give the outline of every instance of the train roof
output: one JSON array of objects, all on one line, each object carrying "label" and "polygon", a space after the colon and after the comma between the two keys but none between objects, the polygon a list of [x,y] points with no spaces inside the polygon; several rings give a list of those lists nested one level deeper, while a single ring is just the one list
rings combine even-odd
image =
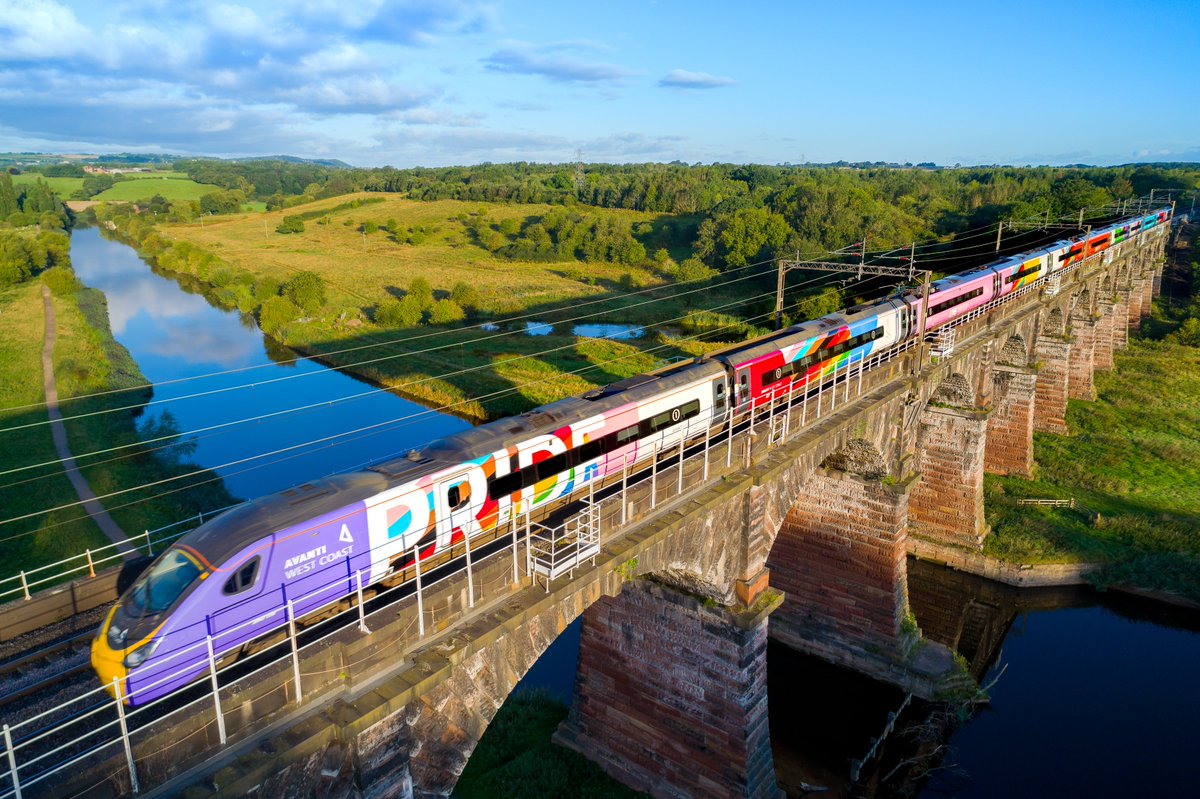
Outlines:
[{"label": "train roof", "polygon": [[279,531],[365,499],[385,489],[388,484],[382,475],[371,472],[356,472],[312,481],[290,489],[261,497],[241,504],[210,520],[182,538],[181,542],[196,550],[212,565],[219,566],[250,544]]}]

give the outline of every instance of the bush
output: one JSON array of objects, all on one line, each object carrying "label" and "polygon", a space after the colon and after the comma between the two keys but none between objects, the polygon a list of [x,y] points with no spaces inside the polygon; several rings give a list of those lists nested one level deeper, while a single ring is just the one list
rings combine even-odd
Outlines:
[{"label": "bush", "polygon": [[234,274],[228,267],[221,267],[212,271],[209,281],[212,285],[219,288],[227,287],[234,282]]},{"label": "bush", "polygon": [[407,296],[414,298],[422,310],[429,308],[433,305],[433,291],[428,281],[423,277],[418,277],[413,279],[408,288]]},{"label": "bush", "polygon": [[465,316],[463,309],[455,302],[450,299],[444,299],[435,303],[430,310],[430,314],[429,323],[433,325],[447,325],[456,323],[462,321]]},{"label": "bush", "polygon": [[710,268],[697,258],[693,257],[685,260],[675,272],[675,279],[679,282],[696,282],[710,280],[716,277],[720,273],[715,269]]},{"label": "bush", "polygon": [[1176,331],[1167,337],[1168,341],[1175,341],[1181,344],[1192,347],[1200,347],[1200,320],[1194,317],[1185,320]]},{"label": "bush", "polygon": [[46,270],[40,274],[41,280],[55,296],[65,296],[73,294],[82,288],[72,269],[64,266],[57,266]]},{"label": "bush", "polygon": [[276,228],[276,233],[285,234],[300,233],[304,231],[305,227],[303,219],[298,216],[285,216],[280,224]]},{"label": "bush", "polygon": [[367,221],[362,224],[362,229],[363,233],[368,235],[373,234],[377,232],[378,228],[377,224],[373,221]]},{"label": "bush", "polygon": [[270,276],[265,276],[258,279],[254,286],[254,297],[261,303],[272,297],[279,295],[281,286],[281,282],[275,278]]},{"label": "bush", "polygon": [[262,331],[270,335],[275,333],[287,324],[300,316],[302,310],[294,303],[283,296],[275,296],[264,302],[259,311],[259,326]]},{"label": "bush", "polygon": [[314,312],[324,305],[326,300],[324,284],[322,278],[314,272],[304,271],[298,273],[283,284],[282,289],[283,295],[307,312]]},{"label": "bush", "polygon": [[465,282],[460,281],[452,287],[449,298],[465,309],[476,308],[479,306],[479,295],[477,289],[473,286]]},{"label": "bush", "polygon": [[400,300],[390,299],[384,301],[377,306],[374,316],[376,324],[387,327],[398,327],[413,326],[419,324],[423,310],[411,295]]}]

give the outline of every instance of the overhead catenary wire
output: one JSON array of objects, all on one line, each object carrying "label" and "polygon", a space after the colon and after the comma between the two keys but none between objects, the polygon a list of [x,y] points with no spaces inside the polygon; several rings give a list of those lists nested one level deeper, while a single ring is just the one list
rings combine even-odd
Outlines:
[{"label": "overhead catenary wire", "polygon": [[[113,407],[64,417],[64,421],[176,402],[310,377],[320,372],[306,372],[145,402]],[[312,359],[305,356],[189,377],[77,396],[69,399],[83,399],[228,375],[244,370],[273,367]],[[384,361],[423,355],[444,350],[452,350],[460,346],[462,342],[454,341],[422,349],[410,350],[370,359],[343,364],[327,365],[328,370],[340,372]],[[666,301],[763,275],[742,276],[728,281],[716,281],[712,278],[689,281],[683,283],[704,283],[696,288],[620,307],[620,311]],[[405,343],[413,340],[479,329],[496,322],[485,322],[460,328],[443,329],[403,339],[368,344],[318,354],[323,358],[333,355],[363,349]],[[608,315],[614,312],[611,308],[558,320],[553,324],[565,324]],[[473,343],[524,334],[521,330],[506,330],[475,338]],[[0,428],[1,433],[49,424],[48,419]],[[630,296],[664,290],[667,286],[657,286],[621,295]],[[729,271],[738,272],[772,263],[774,261],[762,261]],[[44,402],[21,406],[16,406],[0,409],[4,411],[19,410],[42,406]],[[542,313],[502,320],[505,324],[547,314]],[[602,301],[612,301],[610,296]]]},{"label": "overhead catenary wire", "polygon": [[[148,486],[149,485],[155,485],[172,480],[185,478],[185,477],[193,475],[197,473],[193,473],[190,475],[179,475],[174,478],[170,478],[166,481],[159,481],[155,483],[132,488],[128,489],[124,489],[118,492],[114,492],[114,494],[123,493],[130,491],[134,491]],[[316,404],[314,407],[323,407],[323,406],[351,400],[357,397],[359,395],[354,395],[350,397]],[[32,516],[50,512],[57,509],[51,509],[46,511],[15,518],[0,523],[2,524],[18,520],[18,518],[28,518]],[[470,369],[464,370],[460,370],[460,372],[465,371],[471,371],[480,368],[486,368],[489,366],[493,366],[496,364],[485,364],[480,367],[473,367]],[[185,434],[180,434],[176,433],[169,436],[165,436],[166,439],[177,440],[180,435],[187,435]],[[525,356],[520,356],[509,360],[509,361],[518,360],[531,357],[538,357],[535,355],[529,355]],[[573,342],[571,345],[566,345],[550,351],[552,352],[557,351],[575,346]],[[765,261],[758,264],[753,264],[742,267],[740,269],[748,268],[770,262]],[[742,299],[734,303],[726,304],[729,305],[743,304],[746,300]],[[304,410],[304,408],[299,409],[293,409],[289,411],[280,412],[282,413],[293,412],[297,410]],[[140,445],[148,442],[138,442],[137,444],[127,445],[128,446],[136,446]],[[654,300],[648,302],[658,301],[670,298],[658,298]],[[61,507],[70,507],[81,503],[73,503],[70,505]],[[740,278],[737,280],[748,279],[754,276],[748,276],[745,278]],[[113,450],[108,450],[104,451],[99,451],[99,453],[92,453],[95,454],[101,454],[104,452]],[[25,468],[37,468],[35,465],[30,467],[22,467]],[[48,465],[52,462],[47,462],[47,464],[41,464],[44,465]],[[737,282],[736,280],[734,281],[725,281],[728,282]],[[762,296],[768,296],[766,293]],[[719,306],[723,308],[728,306]],[[643,329],[648,326],[642,326]],[[380,389],[376,391],[381,391],[384,389]],[[223,468],[221,467],[212,467],[215,468]],[[375,392],[367,392],[371,394]],[[21,482],[28,482],[26,481],[18,481]],[[6,473],[12,473],[11,472],[4,472]],[[697,289],[702,291],[703,289]],[[690,293],[689,291],[684,293]],[[678,318],[684,318],[683,316]],[[87,457],[86,455],[81,457]]]},{"label": "overhead catenary wire", "polygon": [[[373,388],[351,395],[237,419],[180,432],[93,451],[74,456],[77,460],[168,440],[175,440],[182,436],[190,436],[249,423],[257,422],[397,390],[402,391],[411,387],[492,367],[499,364],[489,363],[416,379],[398,386]],[[66,459],[59,458],[11,468],[0,472],[1,476],[59,464]],[[137,405],[96,411],[64,418],[63,422],[124,410],[131,410],[145,406]],[[711,290],[712,286],[705,286],[666,298],[646,300],[634,307],[651,304],[698,292]],[[747,275],[717,284],[723,286],[757,278],[768,273],[764,271],[763,275]],[[0,430],[0,433],[51,423],[48,419],[34,423]],[[261,385],[293,379],[296,375],[288,375],[256,384]],[[372,363],[393,358],[404,357],[414,353],[402,353],[364,362]],[[554,352],[573,347],[573,343],[543,352]],[[746,303],[745,297],[721,307]],[[515,360],[537,356],[539,354],[529,354],[510,359]],[[666,323],[658,320],[655,324]],[[651,325],[643,325],[640,330]],[[578,320],[564,320],[570,322]]]},{"label": "overhead catenary wire", "polygon": [[[61,404],[92,398],[208,379],[310,360],[308,356],[299,355],[292,358],[178,378],[82,394],[60,400]],[[363,344],[319,353],[323,358],[372,348],[404,344],[446,334],[446,330],[437,330],[410,336]],[[916,244],[917,248],[937,247],[981,236],[990,236],[996,226],[990,223],[955,235],[947,239],[938,238]],[[526,321],[555,314],[555,309],[549,309],[465,326],[455,331],[483,330],[489,324]],[[253,382],[195,394],[154,400],[150,403],[179,401],[196,397],[253,387],[264,382]],[[831,250],[822,250],[796,255],[805,259],[815,259],[823,256],[854,255],[859,253],[848,253]],[[615,298],[610,295],[571,303],[570,307],[575,308],[610,302]],[[776,259],[767,259],[727,270],[722,275],[774,263]],[[663,290],[667,286],[659,285],[622,293],[618,296],[634,296]],[[5,411],[44,407],[45,401],[1,408]],[[328,365],[330,370],[339,371],[351,369],[362,363]],[[443,346],[408,352],[404,354],[420,354],[456,346],[451,343]],[[502,331],[488,338],[519,334],[519,331]],[[868,258],[884,254],[891,250],[867,251]],[[708,279],[701,278],[674,284],[707,283]],[[613,312],[607,308],[586,317],[597,316]],[[307,377],[308,373],[293,378]],[[126,407],[144,407],[139,405]]]},{"label": "overhead catenary wire", "polygon": [[[265,420],[293,413],[300,413],[327,406],[341,403],[391,390],[400,390],[427,382],[461,374],[465,371],[487,368],[486,364],[478,367],[430,376],[386,389],[382,388],[373,389],[357,394],[260,415],[233,420],[188,431],[177,432],[155,438],[95,451],[78,456],[78,460],[164,441],[175,441],[184,436],[194,437],[241,424]],[[275,382],[297,379],[315,373],[307,373],[299,375],[289,375],[255,383],[230,387],[162,400],[164,402],[181,400],[250,387],[262,386]],[[459,346],[457,341],[424,350],[410,351],[340,366],[345,369],[397,358],[425,353]],[[710,281],[686,281],[690,282],[702,282],[706,284],[685,292],[678,292],[665,297],[652,298],[624,308],[625,310],[672,299],[701,291],[711,290],[715,285]],[[66,417],[66,421],[74,419],[126,410],[141,409],[154,402],[106,409]],[[57,459],[35,464],[30,464],[0,472],[0,476],[59,464],[63,459]],[[964,254],[960,252],[939,257],[926,256],[921,259],[922,263],[944,260],[960,260]],[[593,314],[589,314],[557,321],[558,324],[566,324],[599,315],[605,315],[610,312],[606,310]],[[1,429],[0,433],[49,423],[49,419],[33,423]],[[715,286],[722,286],[758,277],[756,274],[730,280],[717,282]],[[487,336],[478,340],[487,340],[506,335],[523,335],[521,331],[507,331],[493,336]],[[741,271],[769,263],[771,261],[759,261],[730,271]],[[629,294],[640,294],[661,289],[663,287],[654,287]],[[886,254],[897,252],[895,249],[880,252]],[[424,336],[437,335],[440,333],[424,334]],[[89,466],[97,465],[97,462],[91,462]],[[150,449],[154,452],[163,447]],[[43,477],[54,476],[49,474]],[[977,245],[983,247],[989,245]]]},{"label": "overhead catenary wire", "polygon": [[[93,392],[62,399],[62,403],[197,381],[311,360],[311,356],[297,355],[297,357],[160,381]],[[616,298],[660,292],[672,286],[695,283],[703,283],[697,290],[705,290],[712,278],[700,278],[643,288],[571,303],[566,307],[577,308],[611,302]],[[428,338],[447,335],[448,329],[439,329],[414,335],[321,352],[320,357],[324,358],[373,348],[406,344]],[[452,329],[454,333],[478,330],[486,332],[485,328],[490,325],[534,320],[554,314],[558,309],[551,308],[515,316],[481,322]],[[169,398],[162,401],[175,401],[261,385],[263,380],[196,394]],[[720,274],[725,275],[774,263],[774,258],[761,261],[730,269]],[[4,407],[0,411],[26,410],[45,406],[45,401]],[[404,355],[420,354],[458,346],[454,343],[420,350],[406,351]],[[606,308],[568,321],[605,315],[625,308],[614,309]],[[329,370],[338,371],[352,369],[361,363],[328,365]],[[499,332],[482,340],[521,333],[512,330]],[[812,253],[813,258],[824,253]]]},{"label": "overhead catenary wire", "polygon": [[[101,500],[142,490],[200,475],[206,472],[229,467],[266,457],[311,446],[356,433],[368,430],[373,430],[386,425],[393,425],[408,416],[362,427],[355,430],[324,437],[278,449],[273,451],[235,460],[224,464],[198,469],[192,472],[113,491],[96,497]],[[27,519],[34,518],[58,511],[80,506],[83,501],[77,501],[6,519],[0,521],[0,526]],[[564,374],[572,374],[598,368],[606,364],[628,358],[640,356],[644,351],[639,351],[616,359],[610,359]],[[210,481],[200,481],[178,489],[110,508],[117,509],[153,499],[175,491],[195,487]],[[541,380],[537,380],[502,390],[499,394],[508,393],[527,386],[561,378],[564,373],[560,373]],[[731,307],[746,302],[773,296],[774,292],[765,292],[748,300],[744,298],[708,310],[714,311],[720,308]],[[413,415],[417,416],[433,413],[475,400],[465,400],[460,403],[456,403],[436,409],[428,409]],[[36,533],[48,528],[44,527],[0,539],[5,541]],[[57,523],[49,527],[89,518],[87,514]],[[748,322],[740,320],[738,322],[721,326],[716,330],[739,326]],[[695,338],[702,335],[708,335],[711,331],[704,331],[693,336],[683,338]],[[750,318],[755,319],[764,318],[770,315],[765,313]],[[537,357],[533,354],[512,359],[513,360]],[[559,350],[575,346],[573,344],[554,349]],[[665,348],[672,345],[665,344],[653,349]],[[686,318],[682,316],[670,321]]]},{"label": "overhead catenary wire", "polygon": [[[323,444],[307,452],[298,452],[269,462],[231,473],[229,476],[240,474],[259,468],[284,462],[324,448],[328,448],[376,434],[408,424],[414,423],[416,417],[449,409],[473,401],[466,400],[436,409],[430,409],[411,416],[367,426],[356,430],[325,437],[314,442],[309,442],[244,459],[235,463],[240,463],[316,444]],[[645,351],[640,351],[616,358],[589,365],[567,373],[561,373],[536,380],[530,381],[495,392],[491,396],[498,396],[514,392],[530,386],[537,385],[559,379],[565,374],[578,374],[602,368],[607,365],[641,355]],[[159,498],[225,479],[219,475],[210,478],[160,492],[153,495],[117,505],[109,506],[109,510],[117,510]],[[0,538],[0,543],[15,540],[79,521],[89,519],[89,515],[82,515],[27,531]],[[703,332],[685,338],[692,339],[720,330],[745,324],[745,321],[739,321]],[[181,475],[172,479],[181,479],[185,477],[192,476],[223,467],[219,466],[199,470],[189,475]],[[170,480],[143,485],[117,493],[125,493],[161,484]],[[360,434],[341,442],[332,444],[326,443],[330,440],[350,435],[356,433]],[[752,320],[768,318],[773,313],[763,313],[749,318]],[[663,344],[652,349],[665,349],[672,344]],[[2,525],[19,519],[0,521]],[[402,425],[398,423],[405,419],[410,419]],[[53,509],[44,512],[50,513]]]}]

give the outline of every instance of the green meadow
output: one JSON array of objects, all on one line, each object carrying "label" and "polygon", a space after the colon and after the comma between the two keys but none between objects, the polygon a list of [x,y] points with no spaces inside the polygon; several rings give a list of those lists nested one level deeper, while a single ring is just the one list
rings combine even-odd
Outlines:
[{"label": "green meadow", "polygon": [[118,181],[110,188],[96,195],[90,199],[97,201],[135,202],[149,199],[157,194],[170,201],[181,200],[197,200],[203,195],[218,189],[218,187],[195,182],[185,176],[169,177],[141,173],[128,175],[129,179]]}]

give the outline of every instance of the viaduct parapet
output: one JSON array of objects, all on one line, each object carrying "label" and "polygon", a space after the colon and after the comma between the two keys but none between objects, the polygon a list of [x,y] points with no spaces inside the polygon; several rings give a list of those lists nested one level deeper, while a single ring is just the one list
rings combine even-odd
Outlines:
[{"label": "viaduct parapet", "polygon": [[[573,708],[557,736],[625,783],[658,796],[777,797],[768,733],[765,652],[767,637],[930,698],[971,684],[944,645],[921,639],[910,610],[906,554],[917,548],[980,551],[988,532],[984,519],[983,473],[1029,475],[1033,466],[1033,431],[1065,433],[1067,401],[1094,398],[1093,371],[1106,368],[1148,311],[1161,268],[1165,231],[1114,246],[1065,275],[958,325],[952,351],[932,358],[924,345],[914,346],[835,386],[816,408],[799,404],[755,425],[755,432],[663,469],[599,511],[602,547],[595,559],[548,583],[532,584],[515,557],[496,556],[477,565],[469,598],[464,579],[427,590],[422,610],[406,599],[369,618],[370,635],[349,627],[303,655],[220,697],[229,745],[220,747],[210,705],[168,729],[133,738],[133,758],[153,795],[222,796],[447,797],[481,736],[511,690],[560,632],[583,614],[583,637]],[[77,785],[56,784],[59,794],[116,772],[104,790],[121,794],[123,755],[98,759]],[[978,648],[990,651],[993,635],[983,631]],[[295,702],[297,671],[305,702]],[[188,743],[164,750],[164,739]],[[938,637],[952,642],[961,629]]]}]

